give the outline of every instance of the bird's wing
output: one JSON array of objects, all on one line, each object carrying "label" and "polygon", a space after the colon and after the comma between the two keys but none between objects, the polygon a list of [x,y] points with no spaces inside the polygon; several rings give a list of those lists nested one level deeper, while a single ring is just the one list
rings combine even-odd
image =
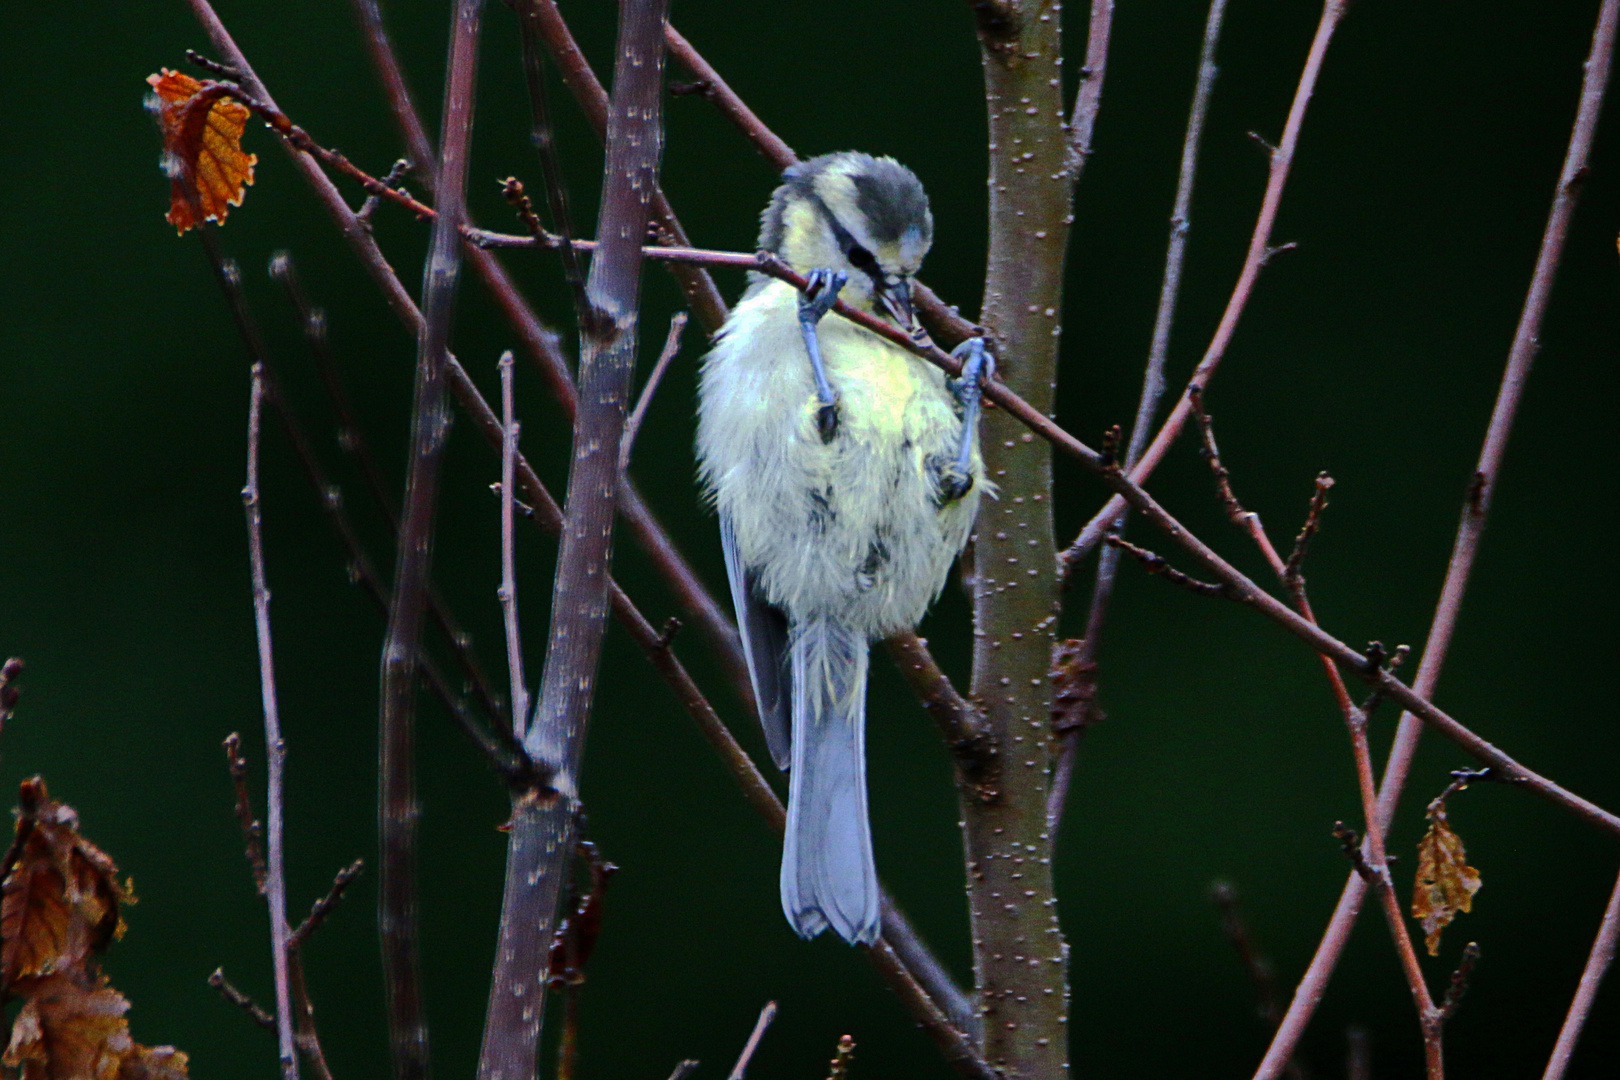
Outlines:
[{"label": "bird's wing", "polygon": [[788,643],[788,622],[784,613],[764,600],[755,588],[756,583],[743,564],[729,516],[722,512],[720,516],[722,547],[739,630],[768,750],[779,769],[786,771],[791,763],[790,723],[790,701],[787,671]]}]

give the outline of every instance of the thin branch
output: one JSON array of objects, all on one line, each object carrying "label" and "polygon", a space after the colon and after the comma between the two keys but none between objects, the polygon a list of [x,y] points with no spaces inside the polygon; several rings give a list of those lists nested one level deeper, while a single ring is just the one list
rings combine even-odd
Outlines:
[{"label": "thin branch", "polygon": [[[376,459],[360,427],[328,338],[325,312],[311,303],[289,252],[279,250],[270,261],[270,277],[283,287],[297,312],[318,373],[338,419],[338,446],[358,464],[366,489],[397,539],[399,524],[397,499],[389,494]],[[435,584],[429,581],[428,606],[434,625],[439,629],[455,661],[504,739],[510,735],[505,730],[505,707],[473,649],[471,635],[461,626]],[[315,478],[320,471],[310,444],[299,428],[284,395],[279,392],[273,369],[261,347],[254,353],[266,366],[269,396],[280,415],[330,514],[343,515],[341,495],[337,488]],[[255,347],[257,335],[248,333],[250,349]]]},{"label": "thin branch", "polygon": [[208,984],[219,992],[222,998],[230,1004],[243,1010],[257,1026],[267,1030],[275,1030],[277,1026],[276,1018],[256,1003],[246,994],[233,985],[225,976],[222,968],[217,968],[208,978]]},{"label": "thin branch", "polygon": [[446,76],[436,199],[438,212],[424,268],[422,317],[412,409],[411,442],[388,628],[382,652],[379,733],[380,922],[391,1056],[395,1080],[424,1080],[430,1073],[429,1047],[419,963],[416,864],[417,810],[414,777],[416,662],[431,565],[441,460],[450,422],[445,390],[448,344],[461,267],[462,247],[460,238],[473,116],[482,0],[457,0],[454,6]]},{"label": "thin branch", "polygon": [[[1298,143],[1299,134],[1331,39],[1345,10],[1344,0],[1326,0],[1313,42],[1305,61],[1280,141],[1271,153],[1267,185],[1242,269],[1214,335],[1188,385],[1205,388],[1221,361],[1254,289],[1260,271],[1274,251],[1270,237]],[[1131,479],[1139,484],[1146,482],[1178,436],[1192,409],[1189,397],[1184,393],[1137,464],[1128,471]],[[1125,501],[1116,497],[1094,516],[1060,558],[1060,571],[1066,575],[1102,540],[1103,535],[1121,519]]]},{"label": "thin branch", "polygon": [[292,933],[289,939],[289,948],[300,949],[313,932],[320,927],[342,899],[347,888],[363,869],[364,861],[358,859],[336,874],[327,894],[316,900],[312,905],[310,913]]},{"label": "thin branch", "polygon": [[925,710],[934,720],[961,773],[962,780],[974,788],[980,800],[989,801],[996,797],[998,782],[998,750],[992,733],[981,711],[960,694],[928,651],[926,642],[912,630],[887,638],[885,644],[898,670]]},{"label": "thin branch", "polygon": [[585,280],[575,251],[569,242],[575,234],[573,227],[561,165],[556,148],[543,67],[544,62],[540,44],[531,20],[519,18],[525,79],[531,108],[531,139],[540,158],[548,206],[553,224],[563,242],[560,247],[565,280],[572,291],[578,325],[585,326],[595,315],[585,291]]},{"label": "thin branch", "polygon": [[1620,937],[1620,878],[1617,878],[1574,996],[1543,1076],[1543,1080],[1562,1080],[1571,1060],[1603,979],[1614,958]]},{"label": "thin branch", "polygon": [[651,403],[652,399],[669,367],[680,351],[684,331],[689,317],[686,312],[676,312],[671,318],[665,343],[655,365],[645,380],[641,393],[626,424],[621,447],[619,468],[621,472],[627,469],[633,446]]},{"label": "thin branch", "polygon": [[776,1002],[769,1000],[761,1010],[755,1025],[726,1080],[744,1080],[747,1069],[764,1035],[776,1016],[778,1009]]},{"label": "thin branch", "polygon": [[1109,534],[1106,538],[1109,545],[1135,557],[1148,574],[1159,577],[1196,595],[1241,600],[1240,596],[1236,594],[1224,583],[1202,581],[1174,568],[1161,556],[1155,552],[1127,541],[1115,534]]},{"label": "thin branch", "polygon": [[736,93],[723,78],[672,25],[666,25],[665,38],[669,55],[688,70],[703,87],[703,96],[720,110],[759,151],[776,170],[782,171],[798,162],[799,158],[790,146],[770,129]]},{"label": "thin branch", "polygon": [[289,930],[286,918],[286,908],[282,802],[285,748],[280,729],[274,671],[269,613],[270,594],[266,581],[259,493],[259,447],[264,386],[262,367],[253,366],[247,442],[247,479],[242,493],[248,532],[251,576],[268,767],[267,796],[268,847],[264,893],[269,911],[279,1054],[284,1080],[298,1080],[298,1064],[294,1049],[287,967]]},{"label": "thin branch", "polygon": [[1093,151],[1093,134],[1100,105],[1105,74],[1114,0],[1093,0],[1090,13],[1085,59],[1075,103],[1069,121],[1070,170],[1077,180]]},{"label": "thin branch", "polygon": [[[1183,144],[1158,306],[1138,405],[1125,457],[1127,472],[1139,462],[1166,386],[1165,369],[1185,257],[1197,163],[1209,103],[1218,71],[1215,58],[1227,0],[1212,0],[1206,19],[1198,72]],[[1081,662],[1094,663],[1100,651],[1102,633],[1111,600],[1120,554],[1111,546],[1101,552],[1081,648]],[[1056,837],[1084,728],[1064,732],[1054,765],[1047,810],[1048,832]],[[1123,518],[1116,527],[1123,528]]]},{"label": "thin branch", "polygon": [[1469,988],[1469,981],[1480,959],[1481,952],[1476,942],[1469,942],[1465,947],[1458,966],[1452,975],[1440,1009],[1442,1023],[1453,1018]]},{"label": "thin branch", "polygon": [[687,1059],[677,1063],[667,1080],[684,1080],[701,1065],[697,1059]]},{"label": "thin branch", "polygon": [[[1588,159],[1610,73],[1615,36],[1620,17],[1620,0],[1604,0],[1597,18],[1591,49],[1585,64],[1580,101],[1531,280],[1476,469],[1464,504],[1454,545],[1412,692],[1425,698],[1432,695],[1447,656],[1521,395],[1532,365],[1549,296]],[[1257,1071],[1255,1080],[1270,1080],[1297,1045],[1342,954],[1366,893],[1359,878],[1352,874],[1346,884],[1316,952],[1301,982],[1282,1026]],[[1379,789],[1379,831],[1386,831],[1404,786],[1423,726],[1411,711],[1402,715]]]},{"label": "thin branch", "polygon": [[578,400],[563,533],[556,565],[551,623],[538,707],[524,740],[531,757],[548,767],[552,790],[515,793],[499,937],[479,1067],[480,1080],[535,1077],[535,1052],[546,1002],[543,979],[561,891],[577,836],[579,775],[609,606],[611,546],[619,485],[619,456],[636,361],[642,254],[651,194],[657,186],[663,138],[662,117],[663,29],[669,0],[622,0],[598,233],[604,242],[591,264],[586,291],[588,310],[602,313],[582,325]]},{"label": "thin branch", "polygon": [[500,522],[501,536],[501,581],[499,597],[504,623],[512,709],[510,723],[515,736],[521,741],[525,735],[529,717],[529,699],[522,654],[516,587],[514,523],[514,486],[515,464],[520,432],[515,416],[513,380],[514,355],[508,350],[502,354],[498,364],[502,393],[502,429]]},{"label": "thin branch", "polygon": [[244,838],[244,850],[251,869],[256,890],[261,896],[266,894],[268,871],[261,844],[263,833],[262,823],[253,815],[247,771],[247,762],[241,751],[241,739],[239,733],[231,732],[223,743],[235,792],[235,813]]}]

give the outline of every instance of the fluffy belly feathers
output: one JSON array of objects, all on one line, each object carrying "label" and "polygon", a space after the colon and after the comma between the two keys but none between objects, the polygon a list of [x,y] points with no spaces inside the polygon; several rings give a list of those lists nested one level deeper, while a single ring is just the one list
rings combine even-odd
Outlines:
[{"label": "fluffy belly feathers", "polygon": [[824,445],[815,429],[816,402],[810,367],[797,324],[797,292],[773,281],[744,299],[733,312],[722,338],[704,362],[698,444],[701,473],[717,506],[733,523],[743,563],[755,573],[765,599],[797,620],[827,614],[875,638],[914,626],[944,583],[952,561],[965,543],[985,481],[977,453],[973,461],[974,487],[965,497],[941,508],[936,499],[936,469],[955,454],[962,426],[941,371],[834,314],[822,320],[818,330],[829,378],[840,395],[838,433]]}]

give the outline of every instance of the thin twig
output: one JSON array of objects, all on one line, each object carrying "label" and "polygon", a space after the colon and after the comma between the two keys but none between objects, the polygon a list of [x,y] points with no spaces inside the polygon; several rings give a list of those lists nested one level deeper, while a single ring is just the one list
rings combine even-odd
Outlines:
[{"label": "thin twig", "polygon": [[1200,596],[1219,597],[1236,600],[1240,599],[1224,583],[1202,581],[1172,567],[1163,557],[1152,551],[1127,541],[1115,534],[1108,534],[1107,539],[1109,545],[1134,556],[1150,575],[1158,576],[1169,582]]},{"label": "thin twig", "polygon": [[514,480],[519,430],[515,415],[513,379],[514,357],[510,350],[502,354],[498,363],[502,394],[502,439],[500,520],[501,538],[501,581],[499,597],[504,623],[512,709],[510,724],[520,742],[525,735],[529,716],[529,697],[523,664],[516,587],[514,524]]},{"label": "thin twig", "polygon": [[570,213],[566,187],[556,147],[545,81],[543,53],[531,20],[519,17],[519,21],[525,79],[531,110],[531,140],[540,158],[548,207],[553,224],[563,243],[559,246],[565,279],[573,296],[577,321],[582,327],[594,317],[585,289],[585,279],[575,251],[569,242],[575,234]]},{"label": "thin twig", "polygon": [[1620,937],[1620,876],[1616,881],[1573,998],[1543,1076],[1543,1080],[1562,1080],[1571,1060],[1603,979],[1614,958]]},{"label": "thin twig", "polygon": [[[1281,138],[1270,155],[1268,181],[1242,269],[1214,335],[1188,386],[1207,387],[1227,348],[1254,289],[1258,275],[1272,253],[1271,233],[1290,172],[1304,118],[1328,47],[1345,9],[1344,0],[1327,0],[1297,86]],[[1180,432],[1190,413],[1190,402],[1185,392],[1135,466],[1128,471],[1131,479],[1141,485],[1150,477]],[[1068,575],[1101,540],[1104,534],[1118,522],[1125,507],[1124,500],[1115,497],[1094,516],[1059,559],[1061,572]]]},{"label": "thin twig", "polygon": [[619,467],[622,473],[627,468],[634,444],[653,397],[669,367],[680,351],[684,331],[689,317],[686,312],[676,312],[671,318],[665,343],[656,363],[646,379],[637,402],[626,423],[621,447]]},{"label": "thin twig", "polygon": [[253,366],[248,426],[247,477],[242,494],[248,531],[251,577],[267,755],[267,855],[264,893],[269,911],[279,1054],[284,1080],[298,1080],[298,1065],[294,1047],[287,965],[289,932],[286,911],[283,823],[283,777],[285,750],[279,723],[269,616],[270,593],[266,581],[259,492],[259,447],[264,386],[262,367]]},{"label": "thin twig", "polygon": [[358,859],[337,873],[328,892],[312,904],[310,913],[292,933],[289,939],[289,948],[300,949],[313,932],[320,927],[341,900],[347,888],[363,869],[364,861]]},{"label": "thin twig", "polygon": [[1106,68],[1114,0],[1093,0],[1090,12],[1085,59],[1075,103],[1069,119],[1070,169],[1077,180],[1093,151],[1093,133],[1100,106]]},{"label": "thin twig", "polygon": [[208,984],[217,990],[227,1002],[243,1010],[256,1025],[267,1030],[275,1030],[277,1026],[275,1017],[261,1007],[246,994],[229,982],[221,968],[217,968],[208,978]]},{"label": "thin twig", "polygon": [[701,1065],[697,1059],[687,1059],[677,1063],[667,1080],[684,1080]]},{"label": "thin twig", "polygon": [[261,896],[266,894],[268,872],[261,844],[263,833],[262,823],[253,815],[247,771],[247,762],[241,751],[241,739],[239,733],[231,732],[223,743],[235,792],[235,813],[244,838],[244,850],[251,869],[256,890]]},{"label": "thin twig", "polygon": [[1469,988],[1469,981],[1480,959],[1481,951],[1477,943],[1469,942],[1465,947],[1458,966],[1452,975],[1440,1009],[1442,1023],[1448,1021],[1454,1016]]},{"label": "thin twig", "polygon": [[973,789],[978,799],[987,801],[996,798],[998,750],[993,735],[981,711],[958,691],[928,651],[926,642],[912,630],[887,638],[885,644],[898,670],[925,710],[935,721],[961,773],[961,779]]},{"label": "thin twig", "polygon": [[[329,480],[310,439],[280,388],[273,364],[256,328],[237,280],[226,273],[227,297],[251,356],[264,366],[267,401],[276,409],[302,467],[340,541],[348,551],[350,574],[387,618],[390,593],[348,517],[341,488]],[[419,667],[429,686],[461,728],[502,775],[511,776],[531,771],[506,719],[503,703],[494,691],[466,633],[431,581],[428,594],[429,609],[465,678],[472,684],[478,701],[488,715],[493,732],[475,719],[466,701],[452,689],[436,663],[423,650],[418,657]],[[339,419],[339,444],[356,459],[367,478],[367,489],[397,538],[398,516],[394,501],[382,487],[376,460],[358,424],[328,347],[315,351],[323,382]],[[319,310],[310,306],[290,256],[282,251],[271,259],[271,276],[285,287],[307,325],[318,320],[323,344],[325,321]]]},{"label": "thin twig", "polygon": [[778,1009],[776,1001],[768,1001],[762,1008],[750,1035],[742,1049],[736,1062],[728,1075],[727,1080],[744,1080],[747,1069],[764,1035],[776,1016]]},{"label": "thin twig", "polygon": [[[1178,300],[1190,224],[1190,211],[1205,120],[1218,71],[1215,58],[1227,0],[1212,0],[1206,19],[1197,78],[1185,133],[1157,311],[1141,391],[1125,457],[1125,469],[1132,470],[1139,461],[1166,385],[1165,374],[1169,342]],[[1079,661],[1094,664],[1100,651],[1102,634],[1116,580],[1120,552],[1109,546],[1101,551]],[[1063,733],[1057,752],[1047,810],[1048,832],[1056,838],[1084,728]]]},{"label": "thin twig", "polygon": [[[1521,396],[1536,353],[1542,322],[1593,140],[1609,76],[1617,25],[1620,21],[1620,0],[1604,0],[1597,18],[1591,49],[1585,64],[1580,101],[1531,280],[1476,469],[1463,507],[1457,533],[1412,692],[1426,698],[1433,694],[1448,652]],[[1360,878],[1351,874],[1281,1026],[1254,1080],[1271,1080],[1302,1037],[1344,949],[1366,893]],[[1401,717],[1379,789],[1379,831],[1387,830],[1405,783],[1424,724],[1410,710]]]}]

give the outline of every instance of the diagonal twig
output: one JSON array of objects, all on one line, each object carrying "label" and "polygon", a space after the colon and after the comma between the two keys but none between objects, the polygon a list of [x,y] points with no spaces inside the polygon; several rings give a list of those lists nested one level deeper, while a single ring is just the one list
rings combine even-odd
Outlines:
[{"label": "diagonal twig", "polygon": [[776,1001],[768,1001],[762,1008],[755,1024],[733,1067],[728,1075],[727,1080],[744,1080],[747,1069],[764,1035],[776,1016],[778,1009]]},{"label": "diagonal twig", "polygon": [[[1275,251],[1270,237],[1290,171],[1307,108],[1313,94],[1328,46],[1345,10],[1344,0],[1326,0],[1313,42],[1303,67],[1280,141],[1271,150],[1267,185],[1240,274],[1214,334],[1188,385],[1205,387],[1219,366],[1254,289],[1259,273]],[[1060,556],[1060,571],[1067,576],[1118,522],[1125,508],[1125,501],[1115,496],[1087,523],[1075,540]],[[1185,392],[1129,474],[1134,482],[1145,483],[1174,442],[1191,412],[1191,403]]]},{"label": "diagonal twig", "polygon": [[[1197,79],[1185,131],[1159,300],[1142,387],[1125,457],[1126,471],[1132,470],[1140,459],[1165,388],[1165,372],[1170,336],[1179,295],[1190,222],[1191,202],[1205,120],[1218,69],[1214,61],[1227,0],[1212,0],[1206,19]],[[1121,553],[1111,546],[1101,552],[1081,648],[1080,663],[1096,663]],[[1047,809],[1048,833],[1056,838],[1084,726],[1064,733],[1054,764]]]},{"label": "diagonal twig", "polygon": [[1602,981],[1615,956],[1617,944],[1620,940],[1620,878],[1617,878],[1574,996],[1543,1076],[1543,1080],[1562,1080],[1570,1062]]},{"label": "diagonal twig", "polygon": [[[1588,159],[1609,78],[1620,5],[1620,0],[1603,0],[1585,66],[1579,104],[1527,294],[1474,475],[1465,499],[1454,545],[1413,686],[1413,693],[1429,698],[1438,683],[1482,536],[1490,503],[1525,382],[1530,373],[1549,296]],[[1270,1080],[1298,1043],[1341,956],[1366,894],[1361,878],[1351,874],[1281,1026],[1256,1075],[1256,1080]],[[1410,709],[1401,718],[1379,790],[1379,831],[1386,831],[1401,793],[1424,725]]]}]

